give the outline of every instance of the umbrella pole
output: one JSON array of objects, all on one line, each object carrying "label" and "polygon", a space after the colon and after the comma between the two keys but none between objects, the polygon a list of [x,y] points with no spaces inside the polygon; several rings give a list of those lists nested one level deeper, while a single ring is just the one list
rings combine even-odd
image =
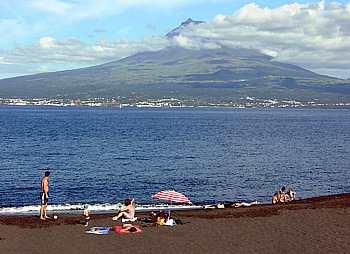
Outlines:
[{"label": "umbrella pole", "polygon": [[169,220],[171,216],[171,211],[172,199],[171,202],[169,209]]}]

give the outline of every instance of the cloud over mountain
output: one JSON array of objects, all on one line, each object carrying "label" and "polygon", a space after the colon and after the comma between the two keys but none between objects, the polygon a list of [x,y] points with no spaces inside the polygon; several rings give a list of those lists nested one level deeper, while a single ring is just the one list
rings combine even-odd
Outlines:
[{"label": "cloud over mountain", "polygon": [[196,26],[189,27],[180,34],[181,38],[177,38],[180,45],[196,48],[207,45],[219,44],[230,46],[240,46],[258,49],[267,54],[271,55],[278,61],[299,65],[317,72],[330,74],[345,73],[350,73],[350,51],[345,49],[350,49],[350,36],[348,23],[350,25],[350,4],[342,5],[335,3],[325,5],[323,1],[318,3],[285,5],[275,9],[261,8],[257,5],[253,3],[245,6],[230,16],[218,15],[209,23]]},{"label": "cloud over mountain", "polygon": [[[51,70],[58,70],[54,64],[60,63],[62,69],[71,68],[72,63],[77,67],[89,66],[119,59],[143,51],[157,51],[169,46],[178,46],[191,49],[210,48],[216,48],[222,46],[255,48],[273,57],[277,61],[295,64],[319,73],[346,78],[350,78],[350,26],[350,3],[346,4],[335,3],[325,4],[325,0],[317,3],[300,4],[296,3],[273,8],[263,8],[254,3],[247,4],[230,15],[217,14],[210,22],[193,25],[188,25],[182,28],[179,34],[169,39],[164,35],[146,37],[135,40],[128,40],[122,37],[116,40],[102,39],[90,45],[77,38],[57,38],[48,35],[39,39],[33,43],[25,45],[20,45],[8,50],[0,50],[0,72],[7,72],[11,67],[11,71],[26,72],[34,71],[33,65],[37,67],[37,72],[44,69]],[[165,5],[167,1],[119,1],[119,5],[112,1],[100,1],[98,7],[92,3],[96,1],[86,1],[74,18],[83,19],[90,15],[112,15],[141,4],[145,8],[150,8],[151,5],[160,7]],[[49,7],[42,5],[42,1],[33,1],[37,4],[31,7],[54,14],[55,18],[78,7],[74,5],[52,0],[53,5]],[[19,28],[19,21],[4,20],[0,21],[2,25],[8,25]],[[176,1],[179,6],[199,1]],[[167,8],[178,8],[173,1],[169,1]],[[102,27],[98,31],[105,31]],[[150,26],[144,29],[150,30]]]}]

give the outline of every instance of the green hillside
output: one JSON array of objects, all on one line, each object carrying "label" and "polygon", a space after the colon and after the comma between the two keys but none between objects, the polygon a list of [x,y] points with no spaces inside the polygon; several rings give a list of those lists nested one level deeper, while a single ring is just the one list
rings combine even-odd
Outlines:
[{"label": "green hillside", "polygon": [[212,50],[190,50],[179,48],[168,48],[158,52],[144,52],[116,61],[93,67],[65,71],[24,76],[0,80],[0,97],[5,98],[51,98],[80,99],[103,98],[108,99],[115,98],[121,102],[139,101],[150,99],[175,98],[194,102],[198,105],[222,104],[242,101],[242,98],[251,97],[266,99],[293,100],[303,102],[316,101],[326,103],[350,103],[350,81],[320,75],[293,65],[285,64],[273,61],[270,57],[253,50],[224,48]]}]

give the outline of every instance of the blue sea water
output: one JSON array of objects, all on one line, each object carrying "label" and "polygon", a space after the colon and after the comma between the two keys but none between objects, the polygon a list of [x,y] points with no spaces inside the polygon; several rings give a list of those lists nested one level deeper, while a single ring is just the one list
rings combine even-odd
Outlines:
[{"label": "blue sea water", "polygon": [[51,170],[50,185],[50,204],[68,208],[86,203],[105,207],[107,211],[127,198],[134,198],[137,205],[158,203],[150,197],[159,191],[169,189],[181,192],[198,205],[238,201],[257,201],[269,203],[273,194],[282,186],[291,187],[297,192],[297,199],[350,192],[350,110],[284,109],[228,109],[206,108],[132,108],[0,106],[0,173],[1,184],[0,191],[0,213],[12,213],[20,207],[25,211],[39,208],[40,181],[46,169]]}]

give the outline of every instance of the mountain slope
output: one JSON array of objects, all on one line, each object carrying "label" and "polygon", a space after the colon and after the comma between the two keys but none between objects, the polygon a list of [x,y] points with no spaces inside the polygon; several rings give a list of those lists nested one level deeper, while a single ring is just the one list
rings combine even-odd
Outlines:
[{"label": "mountain slope", "polygon": [[0,97],[38,98],[40,97],[78,99],[102,97],[107,98],[117,98],[121,101],[132,101],[170,97],[186,100],[196,101],[202,105],[221,102],[236,101],[243,97],[256,97],[268,99],[282,99],[296,100],[305,102],[314,100],[337,103],[338,102],[350,102],[350,85],[347,81],[320,75],[293,65],[285,64],[272,61],[270,57],[255,50],[236,48],[238,49],[225,48],[197,51],[174,47],[156,52],[144,52],[116,61],[92,67],[73,70],[32,75],[0,80]]}]

